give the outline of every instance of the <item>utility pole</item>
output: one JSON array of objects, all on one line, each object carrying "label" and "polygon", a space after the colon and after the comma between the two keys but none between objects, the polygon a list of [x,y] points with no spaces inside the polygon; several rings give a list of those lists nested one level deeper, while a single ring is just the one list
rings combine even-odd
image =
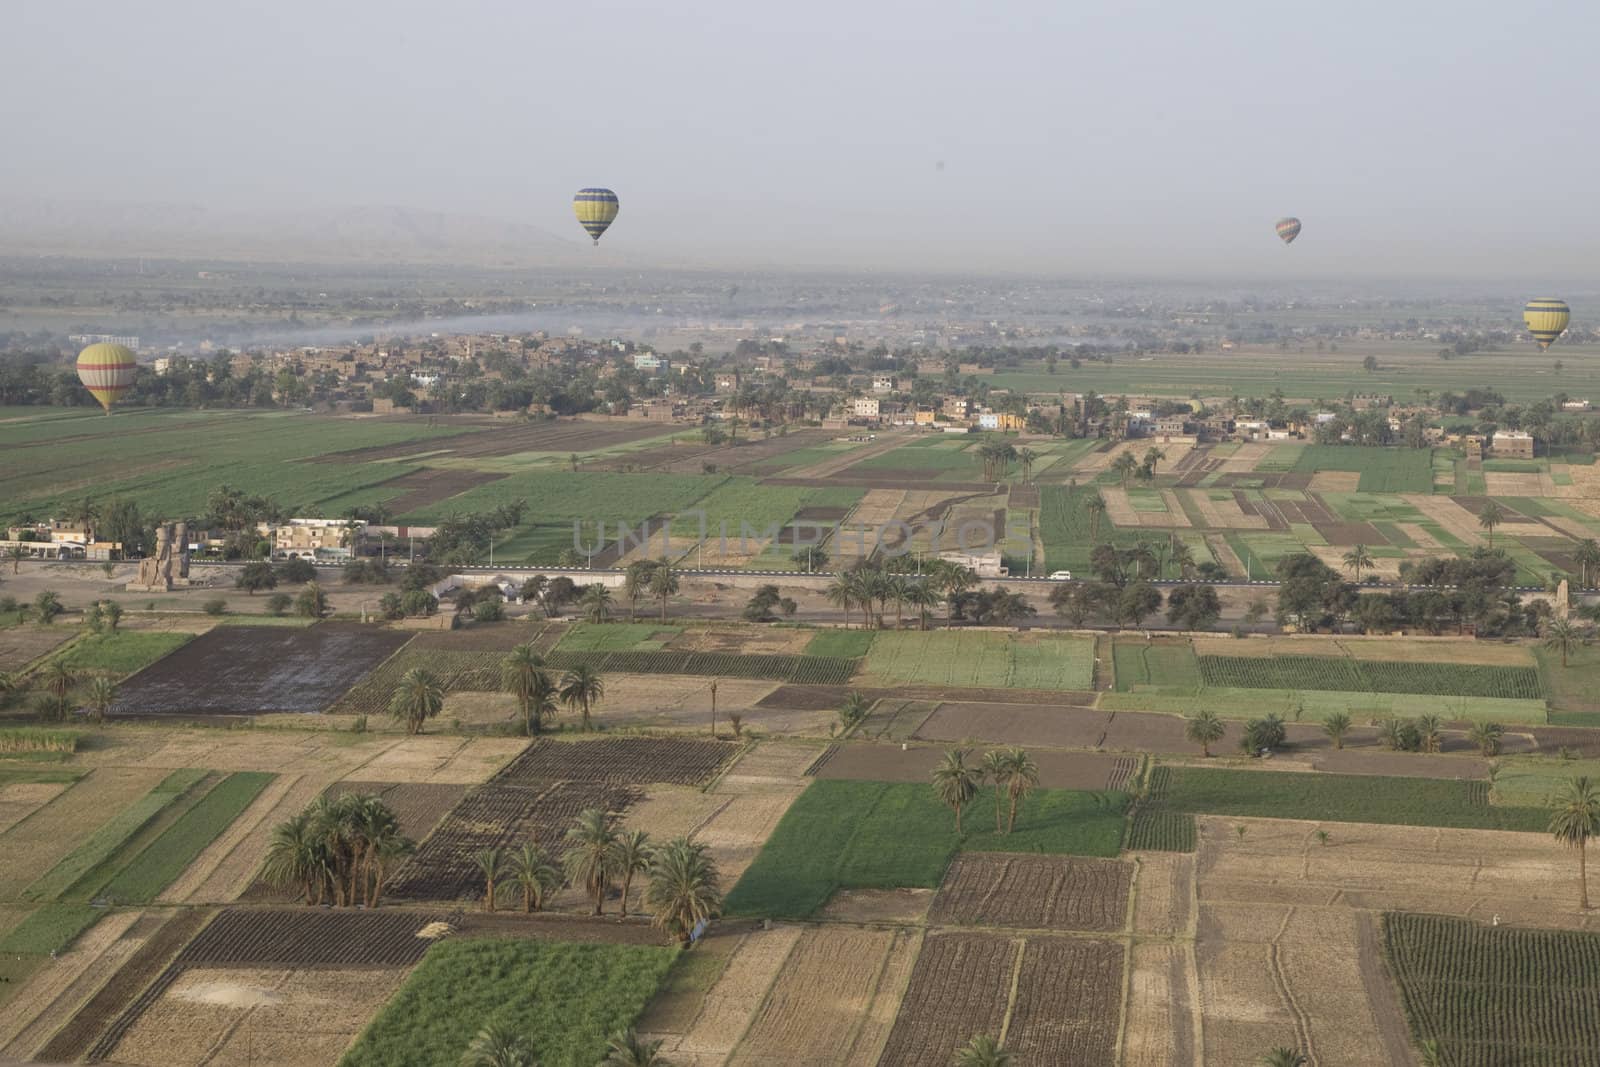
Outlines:
[{"label": "utility pole", "polygon": [[711,735],[714,740],[716,737],[716,705],[718,686],[718,679],[713,678],[710,684],[711,708]]}]

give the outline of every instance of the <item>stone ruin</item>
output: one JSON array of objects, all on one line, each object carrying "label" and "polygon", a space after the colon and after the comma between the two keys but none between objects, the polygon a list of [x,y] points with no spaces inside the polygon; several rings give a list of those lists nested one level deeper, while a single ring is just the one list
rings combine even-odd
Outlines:
[{"label": "stone ruin", "polygon": [[175,524],[159,524],[156,529],[156,545],[152,555],[140,560],[138,577],[127,586],[128,591],[165,592],[189,585],[189,559],[186,523],[180,522]]}]

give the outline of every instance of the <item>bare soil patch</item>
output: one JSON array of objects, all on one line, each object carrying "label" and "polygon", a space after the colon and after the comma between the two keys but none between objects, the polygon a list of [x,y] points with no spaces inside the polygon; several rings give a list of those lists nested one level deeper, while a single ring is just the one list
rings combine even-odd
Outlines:
[{"label": "bare soil patch", "polygon": [[944,703],[922,723],[914,736],[926,741],[959,742],[970,739],[1006,744],[1093,748],[1103,743],[1110,718],[1107,713],[1083,708],[1050,708],[1011,704]]},{"label": "bare soil patch", "polygon": [[48,626],[30,625],[16,626],[0,629],[0,671],[15,671],[54,650],[78,635],[78,631],[65,625],[53,624]]},{"label": "bare soil patch", "polygon": [[1187,1067],[1196,1062],[1194,1054],[1194,1016],[1197,1006],[1191,992],[1192,946],[1179,944],[1135,942],[1131,954],[1131,975],[1122,1052],[1125,1067]]},{"label": "bare soil patch", "polygon": [[346,624],[326,623],[306,629],[279,627],[224,627],[212,630],[160,660],[125,683],[111,712],[117,716],[190,714],[245,715],[272,712],[322,712],[368,672],[405,644],[410,635],[382,629]]},{"label": "bare soil patch", "polygon": [[900,1012],[879,1062],[880,1067],[919,1067],[944,1063],[975,1034],[999,1035],[1008,1006],[1009,992],[1021,942],[985,934],[928,934],[913,969]]},{"label": "bare soil patch", "polygon": [[934,897],[934,890],[918,888],[898,888],[894,889],[838,889],[820,911],[819,916],[822,920],[863,924],[880,923],[903,924],[922,924],[927,918],[929,909]]},{"label": "bare soil patch", "polygon": [[1136,936],[1159,937],[1175,937],[1191,932],[1194,919],[1192,901],[1195,885],[1195,857],[1191,854],[1175,852],[1141,852],[1136,854],[1137,870],[1134,889],[1133,929]]},{"label": "bare soil patch", "polygon": [[456,468],[442,469],[424,467],[381,484],[384,489],[404,489],[402,493],[384,504],[392,514],[407,515],[481,485],[502,479],[507,474]]},{"label": "bare soil patch", "polygon": [[767,996],[729,1062],[730,1067],[745,1067],[786,1062],[849,1063],[862,1019],[871,1004],[890,953],[896,942],[911,935],[903,931],[826,926],[808,930],[794,947]]},{"label": "bare soil patch", "polygon": [[433,783],[405,783],[344,780],[330,786],[326,792],[330,799],[348,793],[376,794],[397,817],[402,835],[419,841],[425,838],[464,797],[467,787],[459,784]]},{"label": "bare soil patch", "polygon": [[1312,527],[1331,546],[1370,545],[1383,545],[1388,543],[1379,531],[1369,523],[1337,522],[1315,522]]},{"label": "bare soil patch", "polygon": [[751,931],[739,945],[720,977],[706,995],[702,1008],[685,1035],[668,1043],[662,1050],[672,1062],[690,1065],[721,1065],[745,1032],[805,929],[799,926],[779,924],[771,928]]},{"label": "bare soil patch", "polygon": [[929,921],[937,925],[948,925],[1103,932],[1122,930],[1126,923],[1133,866],[1122,861],[1072,857],[963,852],[952,861],[934,901]]},{"label": "bare soil patch", "polygon": [[[907,747],[861,743],[848,743],[839,746],[838,750],[816,770],[817,778],[900,782],[928,782],[944,752],[942,748],[926,746]],[[1040,770],[1040,785],[1049,788],[1093,790],[1109,789],[1121,770],[1118,758],[1112,755],[1034,750],[1030,753]]]},{"label": "bare soil patch", "polygon": [[556,780],[636,784],[661,783],[702,786],[739,752],[738,744],[671,738],[616,737],[592,741],[562,742],[544,739],[534,741],[495,778],[499,784],[528,784]]},{"label": "bare soil patch", "polygon": [[1005,1045],[1023,1063],[1080,1065],[1084,1067],[1110,1067],[1115,1061],[1115,1047],[1119,1028],[1124,948],[1118,943],[1071,938],[1031,938],[1025,946]]},{"label": "bare soil patch", "polygon": [[0,785],[0,834],[54,799],[72,783],[42,783],[13,783]]},{"label": "bare soil patch", "polygon": [[440,915],[386,908],[377,911],[306,909],[262,909],[232,908],[222,912],[182,950],[175,962],[183,966],[211,965],[288,966],[408,966],[420,960],[433,941],[418,935],[426,926],[441,919]]}]

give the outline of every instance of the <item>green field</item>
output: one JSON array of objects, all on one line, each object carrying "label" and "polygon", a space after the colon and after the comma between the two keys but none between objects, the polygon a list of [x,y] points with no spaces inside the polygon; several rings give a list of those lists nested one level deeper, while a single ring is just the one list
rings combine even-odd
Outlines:
[{"label": "green field", "polygon": [[936,887],[957,850],[1065,853],[1100,856],[1117,856],[1122,840],[1127,794],[1040,789],[1020,806],[1016,831],[1000,836],[992,832],[992,793],[983,790],[964,813],[965,838],[956,837],[953,812],[939,803],[929,784],[834,780],[814,782],[789,809],[755,861],[726,900],[729,914],[790,918],[808,917],[839,888]]},{"label": "green field", "polygon": [[1188,691],[1198,690],[1202,684],[1197,659],[1190,645],[1167,642],[1155,643],[1139,640],[1117,640],[1113,646],[1113,658],[1115,689],[1119,692],[1130,692],[1141,686],[1151,686]]},{"label": "green field", "polygon": [[0,940],[0,955],[45,956],[65,949],[83,932],[105,914],[104,909],[81,903],[55,903],[45,905],[35,910]]},{"label": "green field", "polygon": [[1321,721],[1337,711],[1359,720],[1436,714],[1448,719],[1545,724],[1547,715],[1544,701],[1472,697],[1444,697],[1422,694],[1388,694],[1359,691],[1339,691],[1206,688],[1200,691],[1140,689],[1130,693],[1103,693],[1095,706],[1106,711],[1147,711],[1189,716],[1202,709],[1210,710],[1225,718],[1248,719],[1272,712],[1288,720]]},{"label": "green field", "polygon": [[1219,688],[1342,691],[1498,698],[1516,700],[1542,700],[1544,693],[1536,668],[1446,663],[1370,661],[1328,656],[1229,657],[1208,655],[1198,657],[1201,678],[1206,686]]},{"label": "green field", "polygon": [[[556,647],[557,651],[574,652],[605,651],[652,651],[661,649],[667,641],[681,632],[681,627],[642,622],[638,623],[576,624],[564,635]],[[615,608],[625,615],[627,603],[624,597]],[[641,612],[648,612],[651,603],[645,598],[640,605]]]},{"label": "green field", "polygon": [[805,651],[807,655],[853,658],[865,657],[870,652],[875,635],[872,631],[862,630],[828,629],[818,631],[806,645]]},{"label": "green field", "polygon": [[1545,832],[1549,819],[1548,809],[1492,806],[1487,802],[1488,782],[1477,781],[1241,770],[1193,767],[1156,767],[1152,781],[1152,806],[1165,811],[1250,817]]},{"label": "green field", "polygon": [[895,631],[877,635],[862,669],[876,681],[885,684],[919,684],[951,686],[1086,690],[1093,688],[1094,640],[1070,636],[951,631]]},{"label": "green field", "polygon": [[276,776],[265,772],[237,772],[231,774],[181,815],[100,890],[103,896],[118,904],[147,903],[168,887],[207,846],[232,824]]},{"label": "green field", "polygon": [[107,634],[90,634],[73,644],[60,658],[75,671],[107,674],[122,677],[138,672],[193,639],[193,634],[120,630]]},{"label": "green field", "polygon": [[444,940],[433,946],[411,977],[340,1061],[341,1067],[433,1067],[458,1063],[476,1033],[489,1024],[505,1025],[533,1042],[541,1067],[591,1067],[604,1057],[608,1036],[632,1025],[661,983],[679,950],[672,947],[564,943],[550,940],[496,939],[492,940]]},{"label": "green field", "polygon": [[1591,1064],[1600,1042],[1600,1020],[1595,1011],[1595,990],[1600,984],[1600,935],[1588,932],[1491,926],[1478,921],[1436,915],[1385,913],[1382,926],[1386,956],[1415,1039],[1438,1041],[1445,1063],[1462,1067],[1497,1067],[1508,1064]]},{"label": "green field", "polygon": [[1433,489],[1432,451],[1428,449],[1387,448],[1333,445],[1307,445],[1297,458],[1294,470],[1310,473],[1322,471],[1351,471],[1360,473],[1359,491],[1381,493],[1431,493]]}]

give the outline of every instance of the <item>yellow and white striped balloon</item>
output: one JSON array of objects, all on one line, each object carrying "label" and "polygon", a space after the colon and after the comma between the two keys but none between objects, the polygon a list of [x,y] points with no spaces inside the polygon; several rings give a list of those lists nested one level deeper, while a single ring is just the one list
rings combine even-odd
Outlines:
[{"label": "yellow and white striped balloon", "polygon": [[137,366],[134,352],[119,344],[97,343],[84,348],[77,358],[76,365],[80,380],[109,416],[113,404],[133,385]]},{"label": "yellow and white striped balloon", "polygon": [[1525,324],[1543,351],[1566,330],[1570,320],[1570,308],[1564,301],[1552,298],[1538,298],[1528,302],[1524,310]]}]

